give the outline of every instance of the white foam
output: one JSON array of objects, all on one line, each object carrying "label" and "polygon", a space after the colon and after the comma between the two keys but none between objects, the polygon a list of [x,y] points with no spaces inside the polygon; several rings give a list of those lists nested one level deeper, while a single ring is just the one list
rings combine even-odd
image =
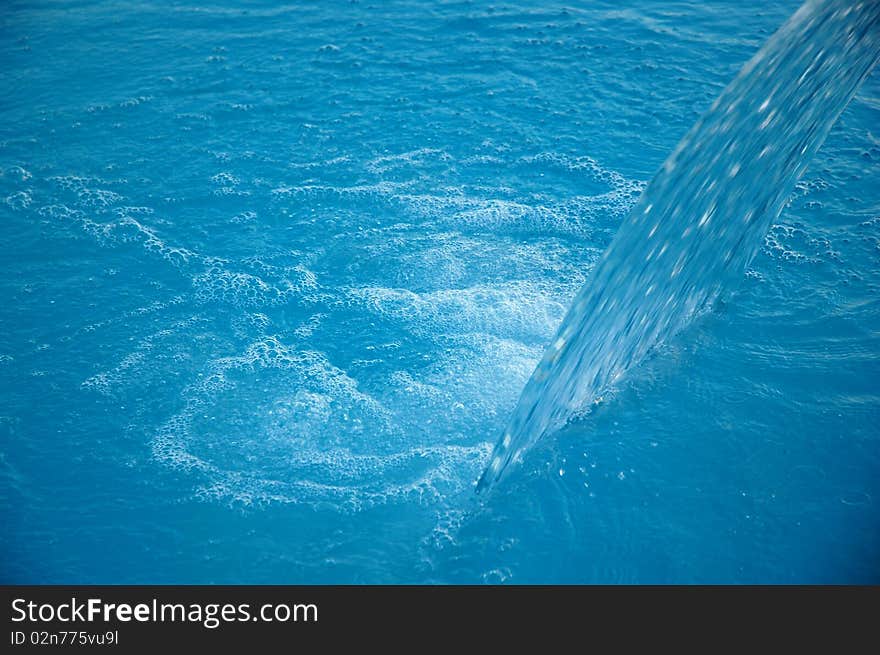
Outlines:
[{"label": "white foam", "polygon": [[[152,439],[154,457],[176,468],[200,472],[210,479],[199,491],[199,496],[245,504],[276,502],[333,505],[342,512],[400,500],[438,501],[450,493],[463,491],[471,481],[461,473],[472,476],[485,454],[486,445],[425,445],[413,442],[382,403],[360,389],[356,381],[317,351],[295,350],[274,336],[251,343],[241,355],[211,361],[205,374],[184,391],[185,409],[167,421]],[[267,375],[273,375],[270,395],[256,394],[260,406],[249,405],[218,426],[218,411],[238,405],[222,403],[226,394],[246,392]]]},{"label": "white foam", "polygon": [[353,301],[371,311],[399,322],[412,332],[424,336],[432,337],[469,332],[543,340],[549,338],[565,312],[564,302],[554,296],[546,286],[530,281],[514,281],[492,285],[481,285],[460,289],[448,289],[422,293],[417,293],[404,289],[392,289],[381,287],[350,288],[346,293]]}]

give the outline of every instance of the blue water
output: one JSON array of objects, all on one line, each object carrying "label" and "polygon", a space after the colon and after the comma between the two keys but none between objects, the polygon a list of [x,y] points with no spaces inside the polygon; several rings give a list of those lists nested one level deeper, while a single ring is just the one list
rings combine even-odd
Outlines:
[{"label": "blue water", "polygon": [[880,77],[870,77],[837,121],[731,296],[655,352],[584,418],[541,440],[488,496],[472,492],[498,436],[572,300],[651,178],[683,136],[798,3],[739,2],[523,3],[325,2],[293,7],[271,2],[145,3],[10,1],[0,9],[0,224],[3,230],[0,354],[0,578],[5,582],[880,582],[880,136]]}]

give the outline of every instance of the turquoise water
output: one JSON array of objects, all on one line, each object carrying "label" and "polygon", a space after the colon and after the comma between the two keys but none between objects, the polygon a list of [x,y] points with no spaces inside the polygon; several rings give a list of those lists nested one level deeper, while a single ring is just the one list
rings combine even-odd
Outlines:
[{"label": "turquoise water", "polygon": [[880,188],[878,182],[880,83],[870,76],[835,124],[731,295],[627,375],[588,416],[541,440],[489,495],[474,495],[474,485],[530,374],[611,239],[669,153],[797,4],[701,3],[434,3],[105,3],[8,1],[0,11],[0,172],[0,219],[4,232],[0,351],[0,476],[2,579],[15,582],[880,582],[880,303]]}]

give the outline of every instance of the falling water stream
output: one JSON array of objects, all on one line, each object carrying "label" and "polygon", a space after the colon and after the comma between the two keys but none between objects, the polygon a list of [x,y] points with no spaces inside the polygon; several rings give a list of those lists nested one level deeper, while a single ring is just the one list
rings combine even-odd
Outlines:
[{"label": "falling water stream", "polygon": [[812,0],[805,3],[760,49],[670,154],[622,225],[589,279],[573,301],[552,342],[530,378],[478,484],[478,490],[489,487],[540,438],[590,409],[617,380],[647,356],[651,349],[684,327],[692,317],[733,287],[760,246],[769,227],[782,210],[794,186],[836,120],[872,68],[880,53],[880,1],[855,2],[844,0]]}]

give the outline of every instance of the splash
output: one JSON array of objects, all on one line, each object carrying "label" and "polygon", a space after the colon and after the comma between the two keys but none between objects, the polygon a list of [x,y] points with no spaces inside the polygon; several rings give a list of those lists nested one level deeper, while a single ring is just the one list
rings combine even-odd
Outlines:
[{"label": "splash", "polygon": [[875,64],[880,46],[880,1],[815,0],[806,2],[762,47],[672,152],[617,232],[585,286],[577,294],[554,339],[526,385],[508,425],[477,484],[478,491],[492,485],[542,436],[561,427],[569,418],[581,414],[655,346],[683,328],[692,317],[730,289],[743,274],[771,224],[780,213],[796,183],[838,117]]}]

